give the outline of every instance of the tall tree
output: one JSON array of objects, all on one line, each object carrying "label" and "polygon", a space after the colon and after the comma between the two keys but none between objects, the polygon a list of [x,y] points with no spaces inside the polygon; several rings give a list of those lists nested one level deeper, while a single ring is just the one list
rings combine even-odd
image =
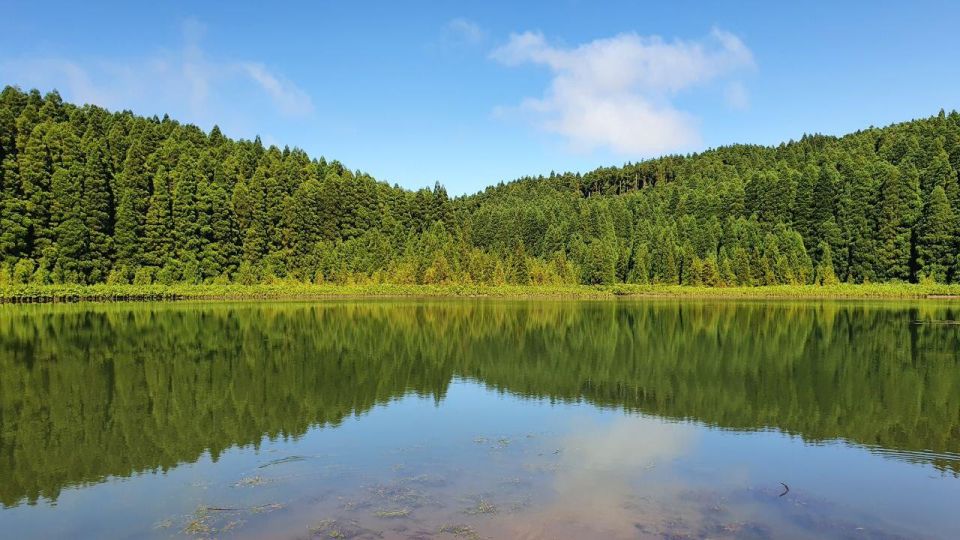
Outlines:
[{"label": "tall tree", "polygon": [[936,185],[923,209],[923,215],[918,228],[916,249],[917,257],[917,272],[919,277],[933,280],[940,283],[946,283],[948,279],[948,273],[954,266],[957,253],[957,222],[956,217],[942,185]]},{"label": "tall tree", "polygon": [[147,166],[148,150],[146,142],[137,138],[129,148],[116,184],[115,198],[117,207],[115,213],[114,244],[117,265],[131,268],[141,264],[143,255],[143,244],[140,240],[143,236],[146,219],[146,213],[150,198],[150,186],[152,179]]},{"label": "tall tree", "polygon": [[921,204],[919,185],[919,175],[911,162],[906,162],[899,168],[886,163],[880,163],[875,166],[874,175],[879,180],[880,194],[875,219],[877,226],[877,260],[876,273],[880,279],[908,281],[911,276],[911,243],[912,227],[919,215]]}]

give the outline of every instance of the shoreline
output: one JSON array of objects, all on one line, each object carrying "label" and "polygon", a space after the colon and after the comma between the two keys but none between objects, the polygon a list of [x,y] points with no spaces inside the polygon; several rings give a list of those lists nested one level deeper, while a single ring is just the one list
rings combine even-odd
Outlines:
[{"label": "shoreline", "polygon": [[272,284],[250,285],[105,285],[17,285],[0,287],[0,303],[7,304],[25,303],[212,300],[299,300],[345,298],[434,298],[575,299],[656,298],[789,300],[794,299],[844,300],[857,299],[924,299],[944,301],[960,300],[960,285],[906,284],[901,283],[883,284],[795,285],[744,287],[705,287],[670,285],[641,285],[621,284],[601,286],[573,285],[505,285],[499,286],[464,284],[450,285],[400,285],[388,284],[320,285],[291,282],[281,282]]}]

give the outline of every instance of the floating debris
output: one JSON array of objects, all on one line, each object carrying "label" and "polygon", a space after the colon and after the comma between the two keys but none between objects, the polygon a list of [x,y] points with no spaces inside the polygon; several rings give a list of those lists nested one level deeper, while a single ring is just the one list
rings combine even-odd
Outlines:
[{"label": "floating debris", "polygon": [[374,505],[368,500],[348,500],[341,497],[339,499],[343,501],[342,505],[342,509],[348,511],[352,511],[360,509],[368,508]]},{"label": "floating debris", "polygon": [[213,532],[213,530],[209,525],[204,518],[199,518],[191,521],[183,528],[182,532],[186,534],[199,535],[204,535]]},{"label": "floating debris", "polygon": [[210,518],[210,508],[205,506],[199,506],[193,515],[193,519],[188,522],[187,523],[182,530],[182,533],[194,535],[204,535],[213,532],[213,529],[209,522]]},{"label": "floating debris", "polygon": [[153,527],[155,530],[164,529],[168,529],[172,527],[175,522],[171,519],[167,518],[154,523]]},{"label": "floating debris", "polygon": [[367,488],[373,498],[381,500],[388,501],[394,505],[412,508],[419,508],[435,501],[426,492],[401,484],[394,484],[390,485],[378,485]]},{"label": "floating debris", "polygon": [[315,534],[323,532],[329,528],[336,523],[336,520],[328,518],[320,521],[313,525],[308,527],[308,531]]},{"label": "floating debris", "polygon": [[237,482],[232,485],[235,487],[253,487],[263,485],[271,482],[273,480],[266,479],[258,475],[257,476],[247,477],[243,478]]},{"label": "floating debris", "polygon": [[273,466],[287,463],[303,461],[307,459],[306,457],[302,456],[298,456],[290,456],[273,460],[257,467],[261,469]]},{"label": "floating debris", "polygon": [[282,509],[283,505],[276,503],[269,504],[261,505],[250,508],[250,512],[255,514],[271,512],[277,510]]},{"label": "floating debris", "polygon": [[[182,532],[189,535],[208,536],[217,533],[227,532],[238,528],[246,522],[239,516],[266,513],[283,508],[278,502],[250,507],[223,507],[202,505],[198,507],[184,526]],[[162,528],[167,528],[173,524],[170,520],[164,520]]]},{"label": "floating debris", "polygon": [[462,524],[457,524],[455,525],[449,525],[441,527],[440,532],[450,534],[459,538],[465,538],[471,540],[476,540],[480,538],[480,535],[470,526]]},{"label": "floating debris", "polygon": [[364,527],[354,520],[344,521],[336,519],[325,519],[308,528],[309,532],[314,535],[333,539],[346,540],[362,538],[379,538],[383,536],[382,532]]},{"label": "floating debris", "polygon": [[220,532],[228,532],[238,528],[245,524],[245,520],[234,520],[229,522],[220,529]]},{"label": "floating debris", "polygon": [[498,510],[496,506],[488,501],[480,498],[475,505],[464,511],[468,514],[474,515],[489,514],[495,514]]},{"label": "floating debris", "polygon": [[405,484],[412,484],[430,487],[441,487],[447,485],[448,481],[442,476],[435,474],[429,474],[425,473],[416,476],[400,478],[397,482]]},{"label": "floating debris", "polygon": [[375,516],[379,518],[388,519],[402,518],[407,517],[411,514],[411,510],[406,508],[399,509],[391,509],[379,510],[374,513]]}]

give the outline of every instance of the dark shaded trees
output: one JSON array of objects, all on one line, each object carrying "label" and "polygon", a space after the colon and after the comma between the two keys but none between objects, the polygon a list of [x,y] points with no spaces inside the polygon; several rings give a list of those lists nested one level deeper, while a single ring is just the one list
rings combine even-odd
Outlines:
[{"label": "dark shaded trees", "polygon": [[958,243],[957,238],[957,222],[955,214],[942,185],[937,185],[933,190],[923,210],[923,215],[918,228],[916,252],[917,258],[917,271],[919,279],[928,279],[941,283],[947,283],[949,274],[953,269],[956,261]]}]

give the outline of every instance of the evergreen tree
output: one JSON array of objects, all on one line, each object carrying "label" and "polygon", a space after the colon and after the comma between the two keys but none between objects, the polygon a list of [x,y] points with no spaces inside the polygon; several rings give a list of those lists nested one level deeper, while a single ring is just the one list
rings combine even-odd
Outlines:
[{"label": "evergreen tree", "polygon": [[654,283],[669,284],[675,285],[679,283],[679,274],[676,249],[676,241],[672,229],[659,233],[657,240],[653,245],[651,261],[651,273]]},{"label": "evergreen tree", "polygon": [[147,159],[149,154],[146,142],[136,138],[127,152],[120,175],[116,182],[115,196],[117,207],[115,213],[114,240],[114,249],[116,256],[116,265],[129,269],[140,265],[142,261],[143,247],[142,241],[148,204],[149,206],[151,177],[147,168]]},{"label": "evergreen tree", "polygon": [[874,221],[877,225],[877,258],[876,275],[883,280],[895,280],[908,281],[911,276],[911,243],[912,227],[919,214],[920,207],[919,176],[911,163],[907,162],[903,167],[898,168],[888,164],[879,164],[874,174],[880,177],[880,196]]},{"label": "evergreen tree", "polygon": [[89,236],[81,206],[83,175],[83,168],[79,163],[75,163],[67,169],[60,168],[54,173],[51,182],[51,199],[54,203],[51,209],[52,221],[56,224],[54,229],[53,268],[54,281],[58,283],[84,283],[86,279],[83,262],[86,256]]},{"label": "evergreen tree", "polygon": [[587,258],[584,264],[584,271],[583,280],[585,284],[598,285],[614,283],[615,279],[615,255],[610,244],[601,240],[594,240],[588,245],[587,252]]},{"label": "evergreen tree", "polygon": [[651,265],[649,245],[645,242],[639,242],[632,251],[631,258],[630,269],[627,281],[634,284],[648,284],[650,280],[650,265]]},{"label": "evergreen tree", "polygon": [[147,213],[144,229],[144,263],[150,265],[161,268],[167,260],[174,257],[174,230],[175,225],[172,215],[172,207],[171,180],[164,166],[162,164],[153,176],[153,188]]},{"label": "evergreen tree", "polygon": [[530,275],[526,252],[524,245],[522,241],[516,241],[510,261],[510,274],[513,283],[522,284],[530,284]]},{"label": "evergreen tree", "polygon": [[735,277],[735,283],[739,286],[750,286],[754,284],[753,273],[749,254],[742,246],[736,246],[733,251],[733,255],[731,263],[733,273]]},{"label": "evergreen tree", "polygon": [[917,256],[918,277],[929,279],[941,283],[947,283],[948,273],[954,266],[957,252],[957,223],[955,214],[947,198],[943,186],[937,185],[933,190],[923,210],[923,216],[919,225],[916,250]]},{"label": "evergreen tree", "polygon": [[83,151],[85,159],[81,205],[87,239],[83,265],[85,273],[90,283],[99,283],[104,281],[109,273],[112,250],[112,215],[113,201],[109,186],[112,179],[108,157],[103,150],[94,133],[90,131],[83,142]]},{"label": "evergreen tree", "polygon": [[52,124],[44,123],[35,127],[26,140],[26,145],[18,159],[18,167],[23,201],[24,217],[28,227],[27,246],[30,256],[36,259],[42,258],[52,241],[53,232],[49,220],[51,180],[53,173],[53,165],[51,155],[45,139]]},{"label": "evergreen tree", "polygon": [[28,213],[28,204],[19,181],[19,168],[15,155],[8,155],[3,159],[4,183],[3,188],[0,192],[0,257],[10,260],[29,253],[29,238],[31,222]]},{"label": "evergreen tree", "polygon": [[827,286],[839,283],[837,276],[834,269],[831,248],[827,242],[821,242],[818,250],[820,253],[820,259],[815,270],[815,283]]}]

